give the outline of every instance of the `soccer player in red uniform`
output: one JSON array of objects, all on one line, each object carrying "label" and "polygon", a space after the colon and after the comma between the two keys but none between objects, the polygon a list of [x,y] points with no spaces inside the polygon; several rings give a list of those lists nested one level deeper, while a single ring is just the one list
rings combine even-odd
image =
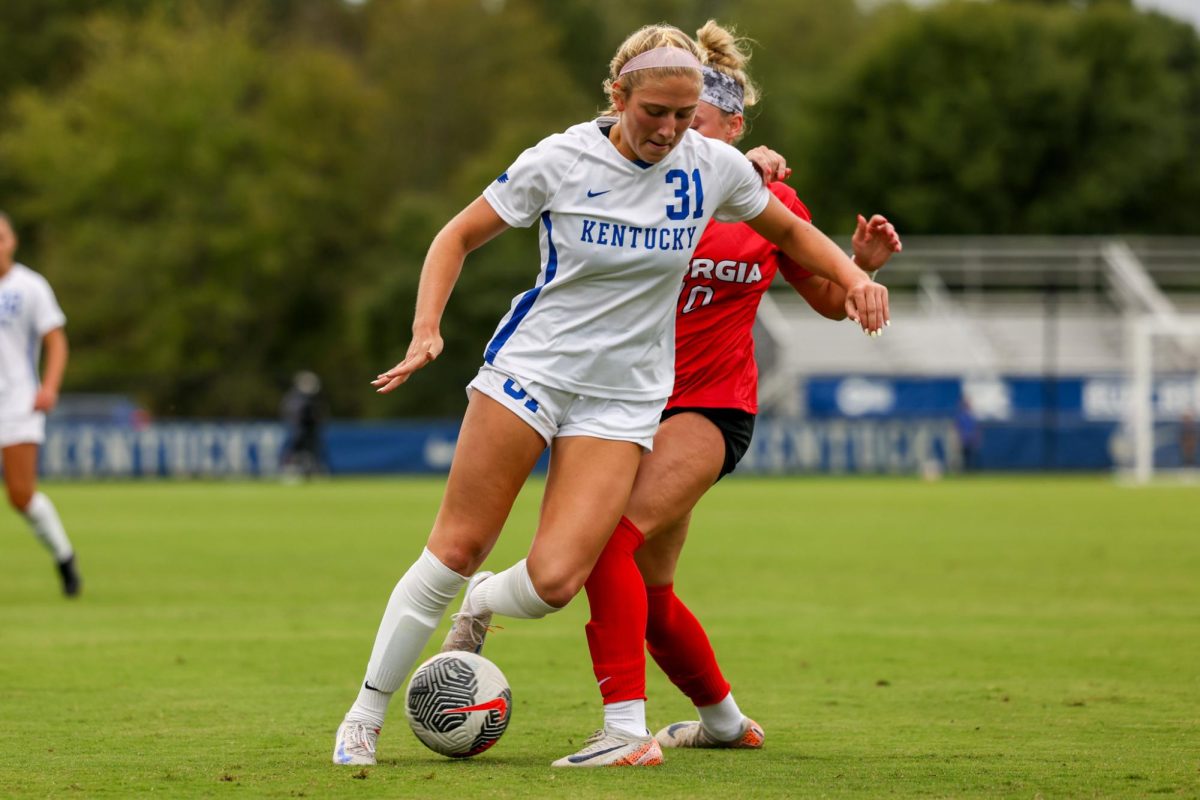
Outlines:
[{"label": "soccer player in red uniform", "polygon": [[[676,382],[650,452],[643,457],[625,513],[586,584],[592,615],[586,629],[596,677],[605,702],[605,732],[611,735],[645,735],[645,645],[661,668],[696,707],[700,720],[671,724],[656,734],[663,747],[762,747],[764,731],[739,710],[702,626],[673,591],[674,574],[695,504],[716,481],[733,470],[750,443],[757,406],[757,374],[751,330],[761,298],[778,271],[822,316],[843,320],[845,295],[843,289],[807,271],[745,225],[713,222],[706,228],[689,265],[676,311]],[[711,21],[697,33],[705,63],[705,86],[693,126],[701,134],[735,144],[744,130],[743,108],[755,102],[756,91],[743,70],[747,55],[733,34]],[[882,215],[866,220],[860,214],[853,239],[854,259],[868,273],[879,269],[902,245],[894,228]],[[812,217],[794,190],[779,181],[768,187],[789,209],[808,222]],[[768,178],[785,178],[790,172],[780,157],[768,151],[752,158]]]}]

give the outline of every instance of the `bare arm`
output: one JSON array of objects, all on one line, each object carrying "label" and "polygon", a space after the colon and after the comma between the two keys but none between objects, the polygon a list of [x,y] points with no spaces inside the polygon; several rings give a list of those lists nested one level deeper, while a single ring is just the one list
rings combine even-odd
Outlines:
[{"label": "bare arm", "polygon": [[781,248],[787,255],[810,271],[837,284],[847,292],[844,306],[847,316],[859,323],[866,334],[878,335],[889,321],[887,290],[882,285],[874,283],[866,273],[856,265],[824,234],[789,211],[773,194],[765,210],[757,217],[747,222],[755,231]]},{"label": "bare arm", "polygon": [[413,335],[404,360],[380,375],[372,383],[379,393],[388,393],[404,383],[415,372],[435,359],[442,352],[443,342],[440,332],[440,321],[467,255],[509,228],[484,198],[479,197],[446,224],[434,239],[428,251],[422,268],[412,329]]},{"label": "bare arm", "polygon": [[[883,267],[894,253],[899,253],[902,249],[901,240],[893,225],[882,215],[873,215],[870,221],[858,214],[856,231],[852,239],[854,263],[871,275]],[[810,276],[798,281],[792,281],[792,285],[813,309],[827,318],[837,320],[846,319],[845,303],[846,294],[844,289],[836,284],[818,276]]]},{"label": "bare arm", "polygon": [[34,410],[45,412],[52,410],[57,402],[68,358],[68,342],[64,328],[60,327],[48,332],[43,338],[44,367],[42,371],[41,384],[34,400]]}]

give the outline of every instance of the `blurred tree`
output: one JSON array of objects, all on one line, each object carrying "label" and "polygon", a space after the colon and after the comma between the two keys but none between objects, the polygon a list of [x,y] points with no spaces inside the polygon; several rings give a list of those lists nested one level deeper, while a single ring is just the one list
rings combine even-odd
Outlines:
[{"label": "blurred tree", "polygon": [[[581,91],[557,58],[560,46],[559,32],[548,25],[539,12],[540,3],[530,0],[481,3],[477,0],[439,0],[435,14],[432,0],[400,0],[367,5],[367,68],[389,102],[376,124],[386,131],[391,145],[378,166],[395,188],[385,216],[388,243],[374,263],[371,286],[360,299],[357,314],[378,372],[401,360],[409,341],[417,281],[426,250],[438,228],[477,195],[523,151],[548,135],[589,117],[602,100],[599,86],[608,62],[593,65],[595,86]],[[483,349],[513,297],[533,285],[540,265],[534,231],[508,233],[470,255],[442,324],[446,347],[437,364],[416,376],[403,390],[371,405],[370,413],[388,412],[432,416],[456,414],[466,402],[463,387],[481,363]]]},{"label": "blurred tree", "polygon": [[[1160,189],[1172,183],[1175,203],[1200,200],[1179,182],[1179,173],[1195,173],[1197,52],[1196,32],[1164,18],[1105,3],[1086,10],[1018,4],[951,3],[923,12],[895,12],[830,92],[811,151],[823,157],[800,162],[801,180],[838,211],[831,227],[844,230],[853,209],[884,210],[907,233],[1023,233],[1076,234],[1164,230]],[[1177,213],[1178,233],[1200,232],[1200,224]]]},{"label": "blurred tree", "polygon": [[280,375],[306,365],[328,378],[333,394],[350,374],[357,384],[369,372],[362,358],[345,340],[346,295],[375,236],[376,216],[384,188],[363,153],[373,153],[380,96],[365,85],[353,64],[316,48],[267,50],[257,47],[251,22],[241,17],[219,23],[194,12],[175,19],[157,12],[137,23],[107,18],[89,27],[91,56],[85,76],[61,92],[24,94],[14,104],[15,125],[0,136],[0,154],[14,166],[29,192],[12,204],[26,223],[42,228],[45,240],[35,264],[52,278],[70,318],[74,344],[71,388],[133,390],[159,414],[274,414]]}]

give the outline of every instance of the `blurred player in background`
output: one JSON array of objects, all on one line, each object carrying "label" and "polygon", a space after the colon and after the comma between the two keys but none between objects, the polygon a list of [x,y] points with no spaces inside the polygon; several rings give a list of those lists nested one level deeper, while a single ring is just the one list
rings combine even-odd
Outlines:
[{"label": "blurred player in background", "polygon": [[[44,439],[45,416],[56,404],[67,361],[68,345],[64,327],[66,319],[50,286],[43,277],[13,259],[19,243],[10,218],[0,210],[0,448],[8,499],[13,508],[23,515],[35,535],[55,557],[65,596],[74,597],[81,592],[81,580],[75,563],[74,550],[52,501],[37,489],[38,448]],[[39,384],[38,364],[41,351],[45,352],[44,370]]]},{"label": "blurred player in background", "polygon": [[294,374],[291,388],[286,392],[281,402],[280,415],[286,431],[286,437],[281,460],[281,469],[286,480],[310,479],[316,475],[324,474],[327,468],[323,439],[323,426],[325,413],[321,397],[321,381],[317,374],[309,370],[301,370]]},{"label": "blurred player in background", "polygon": [[[752,329],[760,300],[778,271],[822,316],[844,320],[845,291],[840,286],[806,270],[745,224],[713,221],[704,231],[686,274],[676,313],[676,382],[650,452],[642,459],[627,509],[585,585],[592,614],[586,629],[595,674],[605,703],[605,739],[608,747],[645,733],[645,649],[696,707],[700,720],[671,724],[655,736],[663,747],[760,748],[764,740],[763,728],[741,713],[702,626],[674,592],[674,577],[694,506],[715,482],[733,470],[750,445],[757,408],[757,376]],[[744,109],[756,103],[757,91],[743,68],[749,56],[744,43],[712,20],[697,32],[704,66],[704,87],[692,129],[733,145],[745,129]],[[880,268],[902,246],[893,226],[877,214],[869,222],[859,215],[853,240],[854,262],[870,273]],[[811,222],[811,214],[788,185],[773,181],[768,188],[794,215]],[[777,159],[766,168],[768,176],[783,178],[790,172],[780,157],[757,148],[751,155],[757,164],[770,155]],[[638,569],[629,569],[629,557],[634,555]]]},{"label": "blurred player in background", "polygon": [[[404,360],[373,381],[379,392],[390,392],[439,355],[441,318],[467,254],[512,227],[541,223],[539,276],[536,287],[517,297],[485,350],[484,365],[474,380],[441,505],[423,554],[397,584],[384,613],[361,690],[337,731],[333,759],[338,764],[375,764],[375,742],[391,701],[455,595],[466,585],[462,610],[456,617],[443,649],[480,650],[493,614],[533,619],[561,609],[581,589],[626,505],[643,451],[649,449],[673,381],[674,307],[681,275],[709,218],[748,222],[806,265],[847,288],[847,306],[866,331],[880,332],[888,319],[887,294],[820,232],[791,213],[766,188],[752,165],[734,148],[690,131],[703,82],[696,42],[673,26],[645,27],[627,38],[610,64],[611,116],[573,126],[528,150],[434,238],[422,270],[411,342]],[[538,526],[527,558],[501,573],[475,573],[496,542],[517,495],[548,444],[552,454]],[[640,763],[660,763],[662,749],[647,734],[627,743],[619,758]],[[604,758],[591,744],[555,764],[562,766],[588,765]]]}]

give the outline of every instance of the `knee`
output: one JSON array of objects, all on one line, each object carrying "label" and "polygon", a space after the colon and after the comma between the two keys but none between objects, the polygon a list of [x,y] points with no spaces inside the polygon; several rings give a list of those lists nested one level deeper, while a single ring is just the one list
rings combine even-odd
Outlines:
[{"label": "knee", "polygon": [[473,575],[478,569],[486,558],[489,549],[467,542],[456,542],[442,542],[435,545],[431,543],[429,547],[434,556],[444,565],[460,575],[467,576]]},{"label": "knee", "polygon": [[23,513],[27,508],[32,500],[35,491],[30,487],[24,486],[10,486],[7,487],[7,495],[10,505],[17,511]]},{"label": "knee", "polygon": [[559,608],[565,607],[581,590],[591,570],[583,570],[568,564],[557,564],[536,566],[528,561],[527,566],[532,584],[540,599],[549,605]]}]

